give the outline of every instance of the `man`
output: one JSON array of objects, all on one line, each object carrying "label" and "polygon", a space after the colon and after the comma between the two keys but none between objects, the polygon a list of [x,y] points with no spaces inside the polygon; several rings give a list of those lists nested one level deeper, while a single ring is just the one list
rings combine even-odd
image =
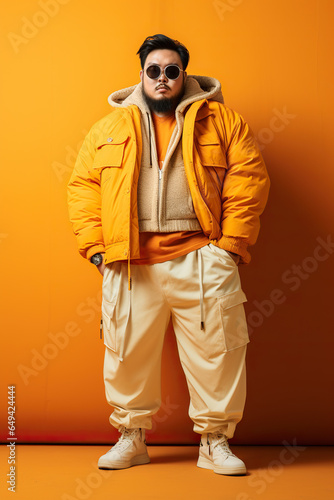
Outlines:
[{"label": "man", "polygon": [[146,447],[145,429],[152,429],[152,417],[159,409],[161,402],[161,357],[165,332],[172,317],[181,364],[185,374],[190,395],[189,415],[194,423],[194,431],[202,435],[197,465],[223,475],[246,474],[246,465],[231,452],[228,443],[242,417],[245,400],[245,359],[248,336],[243,304],[247,299],[241,288],[238,264],[250,262],[248,246],[255,243],[259,230],[259,219],[268,198],[269,181],[265,166],[250,129],[241,116],[224,105],[220,83],[214,78],[186,75],[189,54],[184,45],[163,35],[147,37],[138,52],[141,61],[140,84],[110,94],[108,100],[113,110],[93,126],[84,141],[68,186],[70,215],[81,255],[96,265],[103,277],[102,317],[105,348],[104,376],[107,401],[114,409],[109,422],[121,432],[120,440],[97,462],[100,468],[119,469],[150,462]]}]

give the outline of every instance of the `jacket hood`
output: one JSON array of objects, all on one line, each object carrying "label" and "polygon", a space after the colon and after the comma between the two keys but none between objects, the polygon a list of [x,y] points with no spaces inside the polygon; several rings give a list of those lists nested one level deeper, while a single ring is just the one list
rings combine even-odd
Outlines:
[{"label": "jacket hood", "polygon": [[[212,100],[224,103],[220,82],[215,78],[204,76],[188,75],[185,86],[185,91],[181,100],[176,109],[176,112],[182,113],[188,105],[199,100],[204,99]],[[142,84],[141,82],[136,85],[116,91],[109,95],[108,100],[109,104],[114,107],[124,107],[135,104],[144,113],[150,111],[142,95]]]}]

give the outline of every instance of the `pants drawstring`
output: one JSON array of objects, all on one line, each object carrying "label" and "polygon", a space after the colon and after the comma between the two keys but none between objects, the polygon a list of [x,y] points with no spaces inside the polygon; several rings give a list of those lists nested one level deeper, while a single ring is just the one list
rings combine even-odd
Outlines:
[{"label": "pants drawstring", "polygon": [[122,337],[120,334],[120,344],[118,360],[122,362],[124,359],[123,355],[124,351],[124,344],[128,327],[129,320],[131,311],[131,298],[132,294],[130,290],[129,292],[128,309],[127,315],[126,322],[123,334]]},{"label": "pants drawstring", "polygon": [[129,249],[128,260],[128,288],[129,292],[131,290],[132,282],[131,274],[130,261],[130,251]]},{"label": "pants drawstring", "polygon": [[[198,267],[199,277],[200,299],[200,329],[204,331],[204,305],[203,300],[204,302],[203,281],[203,268],[202,255],[200,249],[198,252]],[[124,345],[125,338],[131,311],[132,293],[131,294],[132,284],[132,279],[130,276],[130,260],[128,260],[128,281],[129,285],[128,289],[129,291],[128,308],[125,328],[124,333],[121,337],[120,347],[119,352],[119,358],[118,356],[119,361],[123,361]]]},{"label": "pants drawstring", "polygon": [[200,297],[200,329],[204,331],[204,309],[203,300],[204,296],[203,289],[202,268],[203,270],[202,256],[201,249],[199,249],[198,254],[198,267],[199,277]]}]

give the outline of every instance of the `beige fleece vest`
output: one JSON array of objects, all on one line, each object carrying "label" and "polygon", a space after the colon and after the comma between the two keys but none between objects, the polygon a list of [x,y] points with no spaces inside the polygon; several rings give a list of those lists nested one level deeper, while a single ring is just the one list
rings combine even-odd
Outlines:
[{"label": "beige fleece vest", "polygon": [[190,191],[184,167],[182,152],[182,144],[181,140],[184,118],[180,112],[176,112],[176,125],[172,134],[162,169],[159,169],[153,120],[150,113],[143,114],[141,124],[143,145],[141,166],[137,191],[138,201],[139,230],[153,232],[197,231],[201,229],[194,210]]}]

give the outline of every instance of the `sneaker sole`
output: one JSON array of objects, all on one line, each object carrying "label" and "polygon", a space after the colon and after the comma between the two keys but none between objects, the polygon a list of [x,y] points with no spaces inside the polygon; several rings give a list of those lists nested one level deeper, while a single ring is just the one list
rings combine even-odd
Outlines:
[{"label": "sneaker sole", "polygon": [[199,457],[197,464],[198,467],[206,469],[212,470],[216,473],[226,475],[244,475],[248,472],[247,471],[246,467],[242,466],[238,467],[232,467],[216,466],[210,461],[209,461],[202,457]]},{"label": "sneaker sole", "polygon": [[133,457],[129,460],[121,462],[122,461],[114,461],[116,462],[108,461],[103,461],[99,460],[98,463],[98,468],[101,469],[122,469],[131,467],[137,465],[143,465],[149,463],[150,463],[150,458],[147,453],[142,455],[138,455]]}]

